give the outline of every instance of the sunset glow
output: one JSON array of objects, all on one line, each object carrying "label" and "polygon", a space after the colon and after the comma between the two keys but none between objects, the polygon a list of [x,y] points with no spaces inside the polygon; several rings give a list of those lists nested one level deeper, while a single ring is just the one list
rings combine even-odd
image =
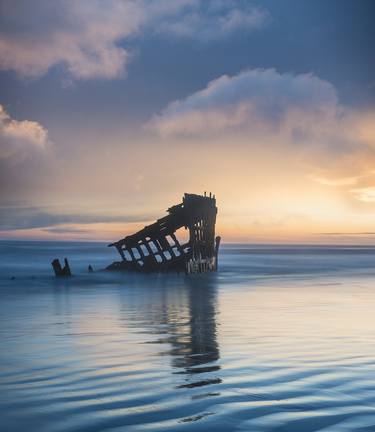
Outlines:
[{"label": "sunset glow", "polygon": [[[2,31],[0,49],[3,86],[0,95],[1,238],[56,239],[83,239],[109,242],[162,216],[167,208],[180,200],[184,192],[200,193],[211,191],[216,194],[219,208],[218,227],[225,242],[372,242],[375,211],[375,126],[374,86],[368,64],[350,59],[352,73],[346,73],[346,63],[335,62],[333,75],[327,64],[327,52],[316,58],[311,55],[305,65],[298,60],[301,54],[299,46],[279,36],[273,9],[259,4],[236,10],[238,21],[232,21],[230,6],[205,11],[187,2],[177,2],[169,13],[161,5],[147,6],[145,2],[114,1],[105,9],[97,2],[64,2],[60,20],[49,6],[40,10],[40,18],[34,17],[28,25],[38,55],[29,55],[29,42],[16,32],[27,21],[29,6],[9,9],[10,19],[19,24],[12,32]],[[220,12],[226,25],[218,33],[213,29]],[[189,20],[187,11],[196,13],[201,34]],[[337,34],[328,44],[338,50],[343,42]],[[217,65],[199,61],[197,49]],[[238,59],[232,64],[226,60],[228,52],[236,53]],[[55,24],[38,31],[41,20]],[[277,51],[296,61],[276,58]],[[323,22],[320,27],[323,36],[329,23]],[[159,56],[151,57],[155,44]],[[215,54],[217,47],[224,47],[222,54]],[[361,44],[364,55],[368,46]],[[257,47],[263,39],[264,49]],[[306,14],[313,12],[306,6]]]}]

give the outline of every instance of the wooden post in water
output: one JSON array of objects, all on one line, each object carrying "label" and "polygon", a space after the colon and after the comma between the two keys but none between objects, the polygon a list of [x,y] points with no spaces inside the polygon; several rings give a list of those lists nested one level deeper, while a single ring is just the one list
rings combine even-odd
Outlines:
[{"label": "wooden post in water", "polygon": [[51,264],[52,266],[56,277],[68,277],[72,276],[68,260],[66,259],[68,258],[64,258],[64,267],[61,266],[59,259],[57,259],[57,258],[53,260]]}]

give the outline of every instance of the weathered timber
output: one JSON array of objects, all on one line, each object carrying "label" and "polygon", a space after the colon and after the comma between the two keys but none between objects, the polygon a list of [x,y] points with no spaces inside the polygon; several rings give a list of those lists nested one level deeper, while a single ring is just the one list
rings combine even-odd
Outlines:
[{"label": "weathered timber", "polygon": [[[198,273],[217,270],[218,255],[220,236],[215,237],[215,227],[217,211],[215,195],[205,196],[185,193],[182,202],[167,209],[168,215],[137,232],[109,245],[116,248],[122,260],[108,265],[107,270],[134,270],[144,272],[174,271],[188,273]],[[176,235],[176,231],[181,228],[189,230],[189,240],[182,245]]]},{"label": "weathered timber", "polygon": [[61,266],[59,259],[54,259],[51,264],[53,268],[56,277],[67,277],[71,276],[71,272],[69,264],[67,258],[64,258],[64,267]]}]

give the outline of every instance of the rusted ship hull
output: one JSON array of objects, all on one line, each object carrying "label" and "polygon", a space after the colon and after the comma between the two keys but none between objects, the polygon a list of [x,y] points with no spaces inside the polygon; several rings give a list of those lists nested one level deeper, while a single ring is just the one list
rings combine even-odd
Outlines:
[{"label": "rusted ship hull", "polygon": [[[116,248],[122,260],[109,265],[106,270],[131,270],[143,272],[157,272],[170,271],[183,272],[190,274],[217,270],[218,262],[218,253],[220,242],[220,237],[215,235],[215,229],[217,210],[215,196],[209,195],[184,194],[183,201],[167,210],[168,215],[137,232],[109,245]],[[181,228],[188,230],[189,240],[182,244],[175,234]]]}]

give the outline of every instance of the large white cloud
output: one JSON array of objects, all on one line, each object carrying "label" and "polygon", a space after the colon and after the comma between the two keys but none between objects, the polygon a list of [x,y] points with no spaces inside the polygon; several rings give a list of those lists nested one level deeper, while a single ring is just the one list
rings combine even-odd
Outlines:
[{"label": "large white cloud", "polygon": [[140,11],[134,2],[111,0],[105,2],[98,0],[56,0],[52,2],[47,0],[21,1],[16,2],[6,1],[2,4],[3,12],[3,20],[8,24],[2,27],[0,42],[0,65],[2,69],[11,69],[26,77],[37,77],[47,72],[49,68],[60,63],[66,66],[71,75],[76,78],[111,78],[121,75],[129,54],[122,48],[117,45],[117,41],[136,31],[142,19]]},{"label": "large white cloud", "polygon": [[129,57],[129,50],[122,45],[127,38],[135,36],[141,31],[177,36],[210,40],[222,37],[239,29],[246,30],[261,27],[266,20],[267,15],[263,10],[232,0],[226,2],[195,0],[160,0],[156,2],[148,0],[53,0],[19,0],[15,2],[11,0],[3,0],[1,5],[0,22],[0,68],[15,71],[22,76],[31,77],[38,77],[44,74],[53,66],[63,65],[72,77],[78,79],[100,78],[109,79],[124,75]]},{"label": "large white cloud", "polygon": [[175,101],[150,120],[148,128],[168,142],[193,149],[208,147],[217,152],[227,152],[229,160],[233,155],[254,165],[261,159],[264,166],[272,166],[274,161],[280,160],[280,165],[285,163],[285,157],[300,178],[303,174],[309,179],[327,187],[341,188],[349,198],[364,202],[371,202],[374,188],[375,138],[374,122],[375,114],[372,110],[363,111],[340,104],[335,88],[329,83],[311,74],[296,75],[269,70],[248,70],[234,76],[222,76],[212,81],[203,89],[181,100]]},{"label": "large white cloud", "polygon": [[13,157],[19,157],[23,158],[29,154],[37,151],[42,151],[46,148],[48,141],[48,132],[40,123],[28,120],[23,120],[19,121],[11,118],[9,114],[5,110],[1,104],[0,106],[0,159],[7,159]]},{"label": "large white cloud", "polygon": [[[303,128],[306,124],[306,115],[311,119],[319,117],[325,123],[340,116],[340,111],[335,90],[331,84],[310,74],[301,75],[281,74],[272,69],[264,70],[247,70],[233,77],[225,75],[218,78],[209,83],[206,88],[195,93],[182,100],[173,102],[159,115],[153,118],[152,125],[163,135],[211,135],[241,129],[245,133],[256,132],[259,128],[273,131],[287,126],[293,116],[296,124]],[[304,116],[304,124],[301,117],[302,112]]]},{"label": "large white cloud", "polygon": [[257,69],[245,71],[234,76],[224,75],[212,81],[203,89],[181,100],[172,102],[159,114],[154,116],[147,126],[164,137],[181,138],[200,141],[199,139],[222,141],[229,137],[231,143],[253,144],[257,142],[270,146],[296,145],[302,148],[323,149],[340,154],[373,146],[373,135],[363,121],[373,118],[372,114],[359,113],[339,103],[334,85],[311,74],[294,75],[289,73],[280,73],[273,69]]}]

